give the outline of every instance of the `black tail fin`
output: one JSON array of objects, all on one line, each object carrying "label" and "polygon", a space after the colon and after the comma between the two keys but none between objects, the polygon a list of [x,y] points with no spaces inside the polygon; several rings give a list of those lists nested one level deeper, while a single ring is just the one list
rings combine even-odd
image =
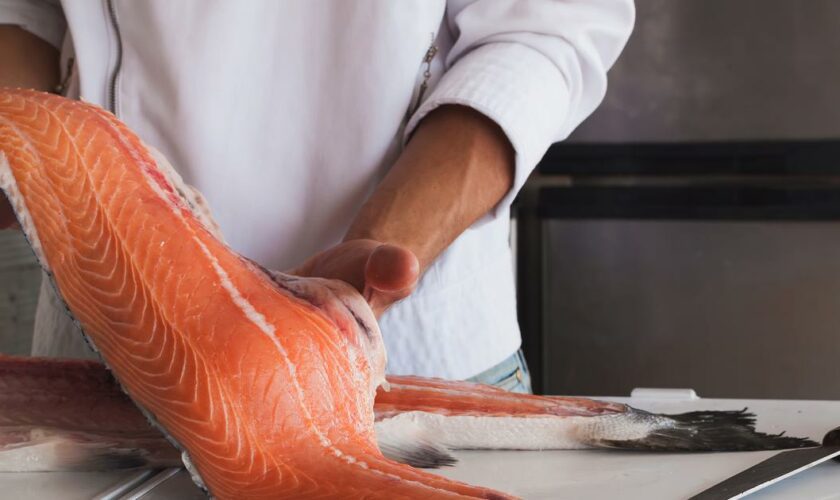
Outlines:
[{"label": "black tail fin", "polygon": [[57,455],[57,466],[59,470],[82,471],[104,471],[120,469],[147,468],[151,466],[140,450],[111,450],[88,447]]},{"label": "black tail fin", "polygon": [[103,471],[120,469],[177,467],[181,465],[181,455],[160,437],[105,435],[83,432],[34,427],[22,430],[14,430],[5,435],[0,431],[0,442],[6,437],[11,436],[15,439],[10,446],[0,446],[0,472],[86,471]]},{"label": "black tail fin", "polygon": [[392,460],[419,468],[439,468],[453,465],[458,462],[443,445],[439,443],[432,432],[415,423],[405,422],[401,425],[378,424],[376,430],[378,445],[383,455]]},{"label": "black tail fin", "polygon": [[656,424],[648,434],[642,438],[629,440],[603,440],[592,444],[599,447],[635,450],[666,451],[747,451],[772,450],[818,446],[818,443],[806,438],[791,437],[781,434],[766,434],[755,430],[755,415],[745,409],[738,411],[699,411],[670,415],[657,415],[639,410],[631,409],[637,418],[655,420]]}]

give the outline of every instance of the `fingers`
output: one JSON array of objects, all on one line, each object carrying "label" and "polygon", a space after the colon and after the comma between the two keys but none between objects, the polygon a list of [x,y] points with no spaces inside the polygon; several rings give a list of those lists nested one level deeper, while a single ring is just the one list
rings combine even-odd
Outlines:
[{"label": "fingers", "polygon": [[411,251],[395,245],[384,244],[377,247],[369,256],[365,270],[365,285],[363,294],[377,317],[395,302],[407,297],[413,290],[418,280],[420,271],[418,259]]},{"label": "fingers", "polygon": [[414,253],[403,247],[390,244],[383,244],[374,240],[350,240],[342,243],[310,258],[303,264],[289,272],[301,276],[318,277],[345,281],[361,292],[378,318],[393,303],[410,295],[415,287],[419,278],[420,270],[419,262]]},{"label": "fingers", "polygon": [[410,291],[415,285],[419,276],[419,262],[415,255],[409,250],[399,246],[387,244],[382,244],[375,249],[368,258],[365,270],[365,281],[367,286],[378,291],[391,293],[406,290]]},{"label": "fingers", "polygon": [[291,270],[289,274],[307,277],[313,277],[343,280],[362,292],[365,285],[365,269],[371,254],[380,243],[373,241],[361,240],[349,241],[321,252],[311,257],[301,265]]}]

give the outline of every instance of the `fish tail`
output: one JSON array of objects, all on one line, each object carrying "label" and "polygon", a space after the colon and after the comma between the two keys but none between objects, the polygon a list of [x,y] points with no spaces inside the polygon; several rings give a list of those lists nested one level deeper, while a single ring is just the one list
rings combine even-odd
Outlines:
[{"label": "fish tail", "polygon": [[773,450],[816,446],[819,444],[807,438],[787,436],[783,432],[778,434],[770,434],[757,431],[755,427],[756,417],[746,409],[734,411],[697,411],[669,415],[655,414],[632,408],[625,415],[612,417],[626,422],[616,425],[616,429],[624,428],[627,432],[635,427],[648,428],[645,433],[624,438],[611,438],[609,432],[600,437],[596,431],[588,443],[595,447],[635,450],[666,451],[746,451]]},{"label": "fish tail", "polygon": [[803,438],[758,432],[755,427],[755,415],[745,409],[736,411],[698,411],[673,415],[654,414],[622,404],[596,401],[580,398],[552,397],[509,393],[493,387],[477,384],[410,377],[392,377],[388,379],[391,391],[380,390],[376,397],[377,433],[385,453],[398,460],[418,463],[411,453],[393,454],[391,442],[418,442],[418,428],[424,431],[425,441],[440,449],[551,449],[604,448],[658,451],[737,451],[770,450],[815,446],[816,442]]}]

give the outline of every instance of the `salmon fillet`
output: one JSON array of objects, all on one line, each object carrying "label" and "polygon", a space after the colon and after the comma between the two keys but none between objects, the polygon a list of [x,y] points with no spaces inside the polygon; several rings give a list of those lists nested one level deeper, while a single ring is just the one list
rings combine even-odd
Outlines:
[{"label": "salmon fillet", "polygon": [[43,267],[48,271],[70,311],[128,395],[180,447],[195,479],[218,498],[339,497],[345,498],[456,497],[500,498],[504,495],[448,480],[384,459],[375,442],[373,402],[376,389],[384,380],[385,352],[375,320],[370,313],[353,328],[341,324],[223,244],[209,231],[166,177],[142,142],[112,115],[92,105],[26,90],[1,90],[0,95],[0,181]]}]

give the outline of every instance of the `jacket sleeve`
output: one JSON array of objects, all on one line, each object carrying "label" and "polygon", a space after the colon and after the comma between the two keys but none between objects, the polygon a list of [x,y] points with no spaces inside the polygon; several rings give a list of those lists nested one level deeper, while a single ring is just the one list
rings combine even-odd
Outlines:
[{"label": "jacket sleeve", "polygon": [[514,187],[496,208],[506,208],[550,145],[563,139],[600,104],[606,90],[606,73],[623,48],[633,27],[635,12],[632,0],[449,0],[443,27],[450,30],[455,43],[444,60],[445,71],[435,87],[410,119],[406,131],[406,138],[426,114],[443,104],[458,104],[472,107],[497,123],[506,134],[516,152]]},{"label": "jacket sleeve", "polygon": [[58,0],[0,0],[0,24],[17,25],[48,42],[60,50],[66,30],[66,23],[61,6]]}]

